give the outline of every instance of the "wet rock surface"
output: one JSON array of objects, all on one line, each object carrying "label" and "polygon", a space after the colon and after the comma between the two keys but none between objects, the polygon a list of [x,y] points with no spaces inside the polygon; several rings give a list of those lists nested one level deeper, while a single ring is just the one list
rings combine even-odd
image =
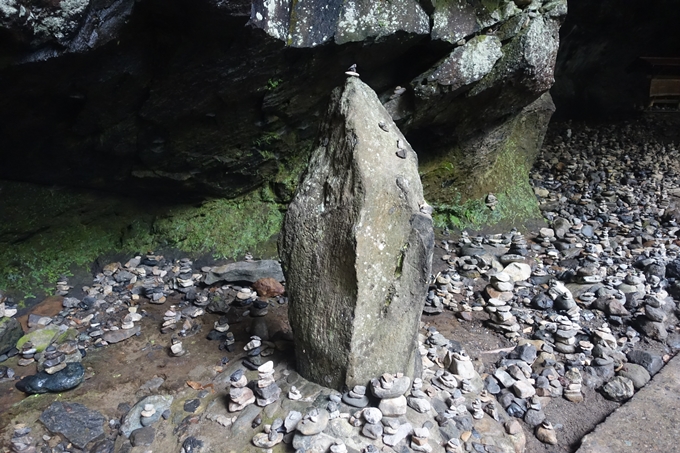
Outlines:
[{"label": "wet rock surface", "polygon": [[51,374],[44,371],[36,374],[28,376],[17,382],[17,386],[20,390],[30,394],[40,394],[50,392],[57,393],[73,389],[83,381],[84,377],[84,370],[82,365],[76,362],[68,364],[61,370]]}]

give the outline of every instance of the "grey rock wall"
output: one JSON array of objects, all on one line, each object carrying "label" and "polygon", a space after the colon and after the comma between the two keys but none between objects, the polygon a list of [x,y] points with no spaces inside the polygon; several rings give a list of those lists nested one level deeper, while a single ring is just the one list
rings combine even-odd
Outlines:
[{"label": "grey rock wall", "polygon": [[[363,79],[377,94],[415,148],[422,163],[441,161],[443,156],[454,165],[460,144],[490,132],[517,115],[552,86],[558,27],[567,9],[565,0],[518,2],[505,0],[432,2],[409,0],[374,1],[202,0],[67,0],[42,4],[25,0],[2,0],[0,14],[0,148],[0,178],[83,186],[137,195],[156,193],[175,197],[204,196],[237,197],[262,186],[270,186],[279,202],[288,202],[310,155],[331,90],[342,83],[345,69],[356,62]],[[452,200],[430,192],[425,197],[439,204]],[[454,187],[467,187],[466,180],[456,180]],[[490,165],[479,155],[478,167]]]}]

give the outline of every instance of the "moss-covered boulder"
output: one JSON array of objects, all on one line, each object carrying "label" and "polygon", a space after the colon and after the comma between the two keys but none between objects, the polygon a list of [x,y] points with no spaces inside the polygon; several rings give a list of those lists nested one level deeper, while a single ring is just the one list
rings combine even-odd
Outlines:
[{"label": "moss-covered boulder", "polygon": [[547,93],[509,120],[488,131],[471,137],[448,149],[437,157],[423,162],[420,169],[424,189],[429,202],[435,207],[435,224],[440,227],[473,228],[498,224],[505,226],[520,226],[531,220],[540,219],[540,213],[534,193],[529,184],[529,171],[542,144],[549,120],[555,108]]},{"label": "moss-covered boulder", "polygon": [[66,331],[59,328],[59,327],[47,326],[46,327],[32,331],[26,334],[19,339],[16,345],[17,348],[21,348],[26,342],[30,341],[38,352],[42,352],[52,343],[56,341],[60,335],[65,334]]}]

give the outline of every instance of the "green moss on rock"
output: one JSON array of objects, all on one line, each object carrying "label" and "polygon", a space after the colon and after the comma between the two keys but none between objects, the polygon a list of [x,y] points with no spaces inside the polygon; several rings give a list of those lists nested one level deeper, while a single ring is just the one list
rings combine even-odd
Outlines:
[{"label": "green moss on rock", "polygon": [[[435,158],[423,163],[421,172],[426,199],[435,207],[434,224],[439,227],[462,229],[479,229],[490,226],[506,227],[513,226],[520,227],[541,218],[536,198],[529,184],[529,171],[542,142],[548,122],[554,108],[548,94],[535,102],[513,118],[494,129],[464,142],[455,144]],[[498,200],[493,210],[485,204],[488,194],[493,194]]]},{"label": "green moss on rock", "polygon": [[0,206],[0,281],[0,289],[17,298],[21,309],[25,306],[23,299],[29,299],[44,293],[51,294],[56,282],[63,276],[69,276],[79,269],[87,270],[98,257],[109,254],[131,254],[172,247],[192,255],[211,253],[220,258],[232,258],[247,251],[269,257],[276,255],[275,246],[268,239],[278,232],[282,219],[280,208],[270,190],[261,190],[233,200],[219,199],[208,200],[198,205],[170,205],[154,200],[143,201],[91,192],[68,189],[58,189],[19,183],[0,182],[0,190],[3,196]]},{"label": "green moss on rock", "polygon": [[209,200],[198,206],[184,206],[171,209],[167,215],[154,223],[154,234],[163,240],[165,245],[189,252],[211,253],[217,258],[233,258],[248,251],[254,252],[259,245],[265,242],[279,231],[283,219],[283,215],[276,204],[272,202],[273,196],[267,189],[234,200],[220,199]]},{"label": "green moss on rock", "polygon": [[60,331],[58,327],[47,326],[47,327],[30,332],[21,337],[17,342],[16,347],[20,349],[26,342],[31,341],[37,352],[42,352],[47,348],[60,333]]}]

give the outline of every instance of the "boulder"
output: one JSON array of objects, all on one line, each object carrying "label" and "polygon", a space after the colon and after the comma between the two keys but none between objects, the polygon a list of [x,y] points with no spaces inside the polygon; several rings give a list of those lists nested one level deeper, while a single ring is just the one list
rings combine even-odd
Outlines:
[{"label": "boulder", "polygon": [[69,390],[79,385],[84,380],[84,369],[80,362],[67,363],[65,368],[53,374],[49,374],[43,371],[34,375],[26,376],[16,384],[16,387],[23,392],[31,394],[39,394],[51,392],[57,393]]},{"label": "boulder", "polygon": [[290,299],[289,318],[296,340],[297,370],[307,379],[337,389],[367,384],[373,377],[388,373],[402,372],[411,377],[416,374],[416,336],[430,273],[434,239],[431,217],[427,212],[418,171],[417,157],[372,90],[358,78],[349,76],[343,88],[336,89],[333,93],[318,145],[311,158],[307,172],[287,212],[279,244]]},{"label": "boulder", "polygon": [[22,345],[29,341],[31,342],[38,352],[42,352],[45,348],[51,344],[62,331],[59,327],[53,326],[48,326],[28,332],[18,340],[16,347],[20,349]]},{"label": "boulder", "polygon": [[0,356],[16,346],[17,342],[23,335],[22,327],[16,318],[0,318]]}]

